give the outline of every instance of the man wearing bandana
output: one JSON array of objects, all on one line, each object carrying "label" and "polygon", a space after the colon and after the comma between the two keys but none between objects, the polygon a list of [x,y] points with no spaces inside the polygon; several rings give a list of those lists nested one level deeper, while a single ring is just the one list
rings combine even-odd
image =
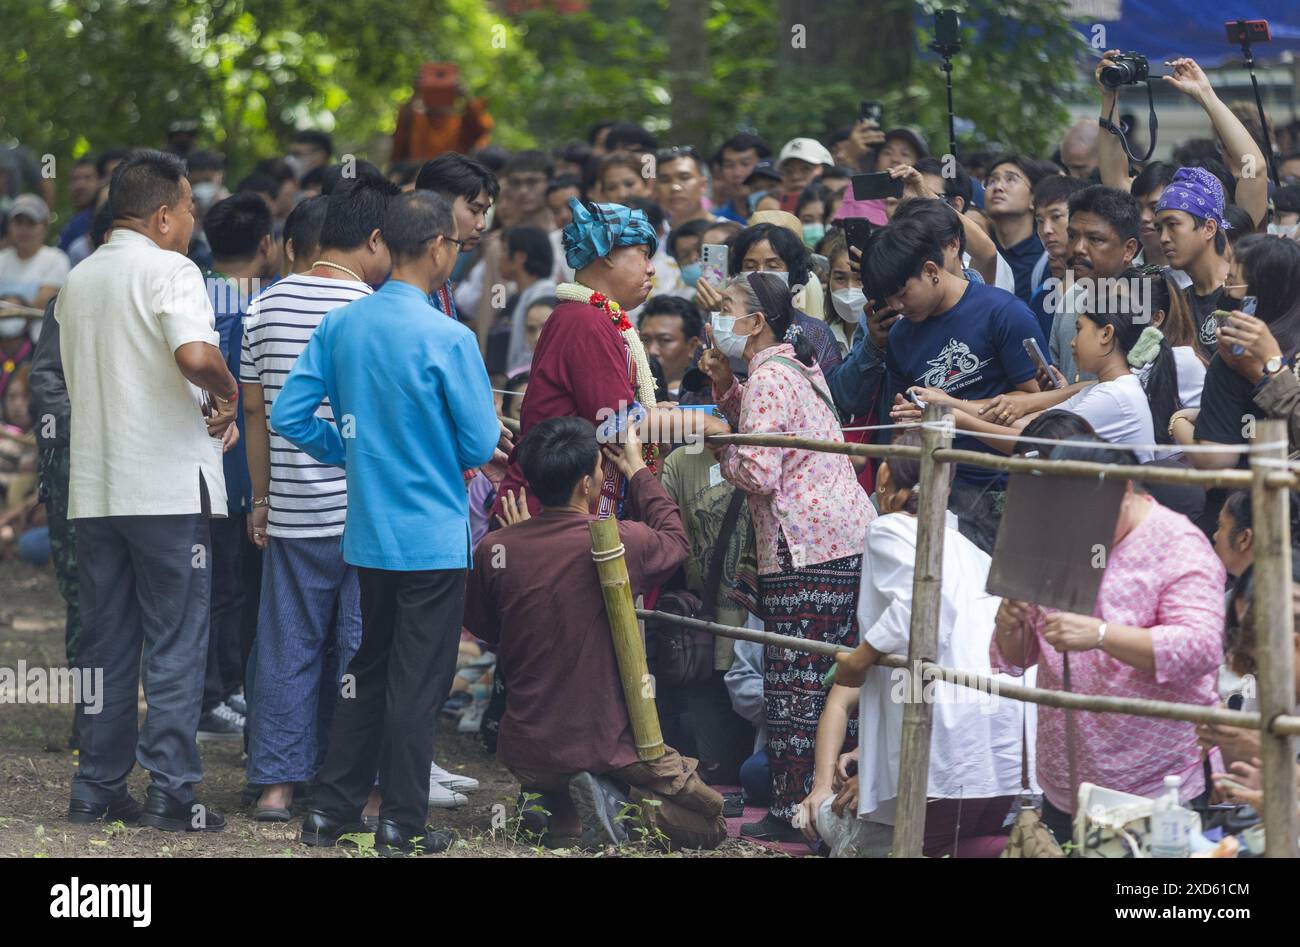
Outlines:
[{"label": "man wearing bandana", "polygon": [[[540,421],[563,416],[581,417],[597,425],[625,414],[633,403],[639,403],[647,413],[639,431],[648,455],[647,464],[654,468],[655,442],[685,437],[695,442],[688,449],[704,449],[697,437],[730,431],[724,422],[695,411],[682,412],[665,406],[656,408],[655,388],[641,340],[625,313],[641,305],[650,293],[654,268],[651,261],[659,241],[643,211],[616,204],[584,203],[571,198],[572,221],[562,232],[566,263],[576,272],[576,282],[560,284],[555,295],[561,300],[544,326],[533,355],[529,386],[521,409],[519,444]],[[597,515],[607,517],[618,511],[624,494],[624,479],[612,462],[606,461]],[[507,494],[517,495],[526,484],[515,453],[498,490],[496,514]],[[541,509],[534,497],[527,495],[532,514]]]}]

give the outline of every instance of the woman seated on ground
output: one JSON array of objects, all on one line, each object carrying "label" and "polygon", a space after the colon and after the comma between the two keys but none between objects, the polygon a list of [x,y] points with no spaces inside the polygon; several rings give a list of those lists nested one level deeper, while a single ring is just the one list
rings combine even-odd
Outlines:
[{"label": "woman seated on ground", "polygon": [[[1078,315],[1072,347],[1079,370],[1097,375],[1098,381],[1069,385],[1053,366],[1052,372],[1060,387],[1054,390],[1000,396],[980,401],[962,401],[937,388],[911,388],[922,401],[951,405],[956,427],[977,437],[1009,454],[1017,441],[1007,437],[1008,429],[1019,431],[1042,411],[1053,407],[1076,413],[1088,421],[1099,436],[1115,444],[1151,445],[1155,443],[1173,443],[1168,428],[1170,417],[1180,406],[1178,359],[1159,329],[1135,321],[1132,315],[1121,312],[1098,311]],[[916,409],[895,408],[895,420],[914,420],[920,415]],[[1145,464],[1154,457],[1151,449],[1134,449],[1138,461]],[[1096,309],[1129,309],[1102,305]],[[1145,372],[1145,384],[1137,372]]]},{"label": "woman seated on ground", "polygon": [[[1207,705],[1217,705],[1216,679],[1223,653],[1225,570],[1207,539],[1190,521],[1155,502],[1140,485],[1127,480],[1093,615],[1071,614],[1008,599],[998,609],[990,654],[993,666],[1012,673],[1037,665],[1041,688],[1062,690],[1067,656],[1073,692]],[[1181,799],[1200,802],[1207,796],[1206,771],[1193,723],[1113,714],[1072,711],[1077,780],[1148,797],[1160,793],[1165,775],[1182,776]],[[1071,781],[1065,711],[1043,705],[1038,714],[1038,779],[1044,794],[1043,821],[1061,843],[1070,840],[1076,785]],[[1078,438],[1051,451],[1052,459],[1131,465],[1136,461],[1130,451],[1098,447],[1096,440]]]},{"label": "woman seated on ground", "polygon": [[[921,673],[876,665],[880,654],[908,654],[917,530],[919,458],[895,457],[881,464],[877,477],[877,500],[881,514],[867,531],[858,602],[858,620],[862,640],[854,652],[837,656],[837,677],[818,725],[814,787],[802,803],[805,836],[827,840],[836,855],[884,856],[891,850],[899,774],[899,758],[906,680],[922,687]],[[1000,854],[1006,839],[996,838],[1022,784],[1022,749],[1035,732],[1031,705],[955,685],[924,680],[923,697],[934,702],[924,854],[990,858]],[[949,513],[943,543],[941,602],[937,664],[991,677],[994,673],[989,659],[987,630],[996,615],[999,599],[985,592],[991,559],[958,531],[956,517]],[[858,704],[859,745],[855,753],[838,756],[852,705]],[[895,443],[920,447],[919,432],[907,431]],[[848,776],[847,761],[857,757],[857,779]]]},{"label": "woman seated on ground", "polygon": [[[738,591],[769,632],[849,646],[857,645],[856,602],[866,528],[876,514],[846,455],[814,451],[728,444],[715,450],[722,477],[746,493],[755,526],[757,574],[738,575]],[[721,314],[713,316],[713,344],[700,358],[700,369],[711,378],[717,405],[740,434],[808,431],[808,436],[843,442],[839,418],[809,342],[797,326],[787,286],[772,273],[756,272],[730,280],[722,295]],[[764,695],[774,800],[765,819],[742,827],[742,833],[757,838],[800,838],[788,821],[811,788],[816,723],[826,697],[820,678],[832,667],[830,658],[773,646],[766,650]],[[748,381],[738,384],[730,366],[730,358],[742,358],[748,363]]]}]

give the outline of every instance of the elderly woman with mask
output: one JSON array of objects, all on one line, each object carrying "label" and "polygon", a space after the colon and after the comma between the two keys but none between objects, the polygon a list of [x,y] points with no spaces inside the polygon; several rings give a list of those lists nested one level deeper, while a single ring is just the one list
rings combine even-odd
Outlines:
[{"label": "elderly woman with mask", "polygon": [[[716,449],[721,475],[746,493],[756,529],[757,576],[741,577],[750,610],[763,619],[766,631],[849,646],[857,643],[856,602],[866,529],[875,514],[847,456],[813,451],[728,444]],[[712,379],[714,396],[733,427],[741,433],[797,432],[834,441],[843,441],[838,415],[810,346],[798,328],[786,284],[770,273],[756,272],[729,280],[711,330],[715,346],[703,354],[699,367]],[[755,838],[799,838],[789,821],[812,787],[815,731],[825,699],[822,677],[833,664],[828,658],[771,646],[766,649],[764,695],[774,801],[762,822],[745,825],[741,832]],[[748,381],[738,383],[729,364],[732,357],[748,362]]]}]

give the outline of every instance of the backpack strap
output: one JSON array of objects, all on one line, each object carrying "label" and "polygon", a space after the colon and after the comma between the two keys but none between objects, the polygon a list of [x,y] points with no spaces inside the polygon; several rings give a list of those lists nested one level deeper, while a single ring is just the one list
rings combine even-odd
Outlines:
[{"label": "backpack strap", "polygon": [[700,618],[711,621],[716,618],[722,571],[727,548],[737,523],[742,505],[747,497],[742,490],[734,488],[712,551],[704,584]]},{"label": "backpack strap", "polygon": [[839,418],[839,413],[830,395],[824,391],[806,374],[805,367],[795,360],[782,356],[773,356],[771,360],[784,363],[794,368],[803,377],[807,380],[814,391],[826,405],[838,422]]}]

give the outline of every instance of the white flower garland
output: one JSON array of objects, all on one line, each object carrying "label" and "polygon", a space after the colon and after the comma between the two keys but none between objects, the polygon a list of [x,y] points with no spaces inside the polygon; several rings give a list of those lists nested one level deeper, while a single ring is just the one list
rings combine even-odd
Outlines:
[{"label": "white flower garland", "polygon": [[[636,327],[621,330],[621,335],[628,346],[636,372],[636,383],[638,399],[644,407],[652,407],[656,402],[656,395],[654,379],[645,350]],[[591,305],[591,297],[598,292],[576,282],[565,282],[557,287],[556,296],[559,300],[578,302]],[[621,306],[615,301],[606,296],[611,312],[618,315],[621,311]]]}]

